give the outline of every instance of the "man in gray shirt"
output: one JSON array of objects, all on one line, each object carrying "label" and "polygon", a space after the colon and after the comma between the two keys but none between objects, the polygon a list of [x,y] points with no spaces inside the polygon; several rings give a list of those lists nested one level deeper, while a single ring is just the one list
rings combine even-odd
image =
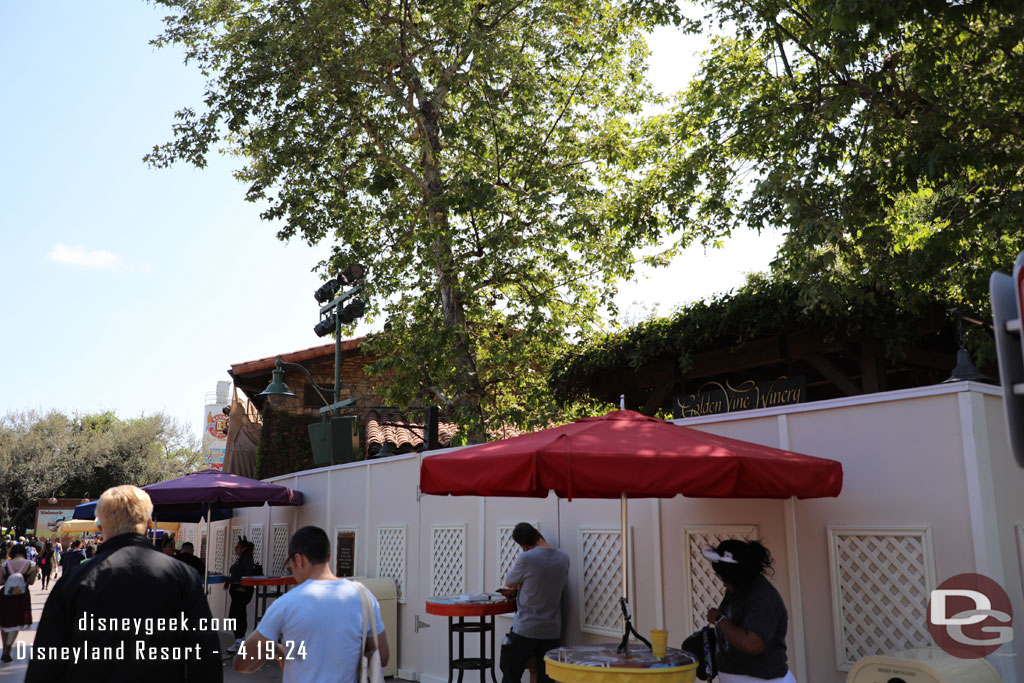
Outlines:
[{"label": "man in gray shirt", "polygon": [[508,597],[516,596],[517,608],[511,629],[501,645],[500,666],[503,675],[502,683],[519,683],[530,658],[534,658],[538,683],[546,683],[552,680],[546,675],[543,656],[546,652],[560,646],[561,624],[561,595],[568,575],[569,559],[565,553],[550,546],[533,526],[525,522],[517,524],[513,531],[513,540],[524,550],[516,559],[506,577],[507,588],[500,591]]}]

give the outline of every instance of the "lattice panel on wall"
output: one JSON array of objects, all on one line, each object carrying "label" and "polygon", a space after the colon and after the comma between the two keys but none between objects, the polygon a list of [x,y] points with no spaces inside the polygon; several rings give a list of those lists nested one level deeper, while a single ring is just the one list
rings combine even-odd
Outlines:
[{"label": "lattice panel on wall", "polygon": [[231,531],[229,549],[229,557],[234,557],[234,550],[237,546],[238,542],[243,535],[243,528],[239,526],[232,526]]},{"label": "lattice panel on wall", "polygon": [[215,530],[214,541],[214,567],[222,574],[228,574],[227,555],[225,547],[227,536],[225,527],[220,527]]},{"label": "lattice panel on wall", "polygon": [[[264,560],[263,552],[264,548],[263,530],[264,526],[261,522],[260,524],[250,524],[247,539],[254,544],[254,548],[253,555],[255,563],[262,564]],[[266,566],[263,571],[267,571]]]},{"label": "lattice panel on wall", "polygon": [[[505,584],[505,579],[515,560],[521,551],[520,546],[512,539],[512,534],[515,524],[498,524],[496,535],[496,569],[497,573],[495,585],[502,588]],[[530,522],[535,528],[540,529],[539,522]]]},{"label": "lattice panel on wall", "polygon": [[931,641],[927,628],[927,608],[930,592],[936,587],[930,527],[856,528],[830,526],[828,531],[837,665],[840,670],[849,670],[855,662],[863,657],[930,645]]},{"label": "lattice panel on wall", "polygon": [[706,544],[715,547],[725,539],[738,539],[746,541],[758,540],[760,534],[756,525],[736,526],[702,526],[684,527],[683,547],[684,551],[684,575],[687,583],[684,589],[684,598],[685,614],[687,619],[686,632],[691,633],[698,630],[706,624],[707,609],[718,606],[724,596],[724,586],[712,569],[711,562],[702,556],[702,550]]},{"label": "lattice panel on wall", "polygon": [[279,575],[283,573],[283,565],[287,557],[287,549],[289,538],[289,528],[288,524],[274,524],[272,528],[270,567],[265,568],[270,575]]},{"label": "lattice panel on wall", "polygon": [[406,567],[406,526],[378,526],[378,576],[394,579],[396,585],[398,602],[404,602]]},{"label": "lattice panel on wall", "polygon": [[196,544],[196,527],[190,524],[185,527],[183,542],[188,542],[192,543],[194,548]]},{"label": "lattice panel on wall", "polygon": [[580,603],[582,630],[586,632],[614,635],[621,633],[621,611],[619,605],[622,584],[621,533],[616,529],[579,529],[579,546],[582,555],[580,566],[583,597]]},{"label": "lattice panel on wall", "polygon": [[431,558],[431,595],[438,596],[461,594],[465,592],[465,547],[466,525],[436,525],[432,527]]}]

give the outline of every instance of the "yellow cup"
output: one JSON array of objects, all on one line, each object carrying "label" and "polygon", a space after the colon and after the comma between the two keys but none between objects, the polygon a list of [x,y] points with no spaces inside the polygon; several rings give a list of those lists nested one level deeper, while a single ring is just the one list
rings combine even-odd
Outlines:
[{"label": "yellow cup", "polygon": [[652,651],[654,657],[658,658],[662,658],[666,656],[668,632],[660,629],[652,629],[650,633],[651,637]]}]

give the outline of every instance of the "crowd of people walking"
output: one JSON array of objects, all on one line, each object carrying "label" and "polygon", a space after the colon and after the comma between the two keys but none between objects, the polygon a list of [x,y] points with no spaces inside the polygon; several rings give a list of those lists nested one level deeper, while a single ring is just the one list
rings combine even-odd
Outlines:
[{"label": "crowd of people walking", "polygon": [[19,633],[32,627],[33,623],[31,600],[32,587],[38,582],[42,590],[47,590],[53,581],[77,567],[94,555],[100,539],[73,540],[66,551],[60,539],[40,539],[34,536],[12,538],[7,536],[0,543],[0,629],[2,644],[1,664],[13,661],[11,651]]}]

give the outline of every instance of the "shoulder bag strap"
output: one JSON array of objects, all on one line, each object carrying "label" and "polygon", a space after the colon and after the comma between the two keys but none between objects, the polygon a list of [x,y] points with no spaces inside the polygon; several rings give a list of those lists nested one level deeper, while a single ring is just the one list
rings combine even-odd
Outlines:
[{"label": "shoulder bag strap", "polygon": [[374,609],[372,595],[369,590],[364,585],[364,590],[366,593],[368,600],[368,610],[375,649],[379,652],[378,633],[377,623]]},{"label": "shoulder bag strap", "polygon": [[361,603],[362,631],[362,636],[360,642],[359,670],[360,674],[359,681],[364,681],[368,680],[368,670],[369,662],[365,652],[365,648],[366,628],[368,623],[367,614],[367,601],[365,593],[365,588],[359,582],[353,582],[355,585],[359,594]]},{"label": "shoulder bag strap", "polygon": [[356,582],[360,592],[363,611],[363,624],[364,636],[368,625],[374,642],[375,648],[379,648],[377,630],[377,624],[370,591],[363,584]]}]

